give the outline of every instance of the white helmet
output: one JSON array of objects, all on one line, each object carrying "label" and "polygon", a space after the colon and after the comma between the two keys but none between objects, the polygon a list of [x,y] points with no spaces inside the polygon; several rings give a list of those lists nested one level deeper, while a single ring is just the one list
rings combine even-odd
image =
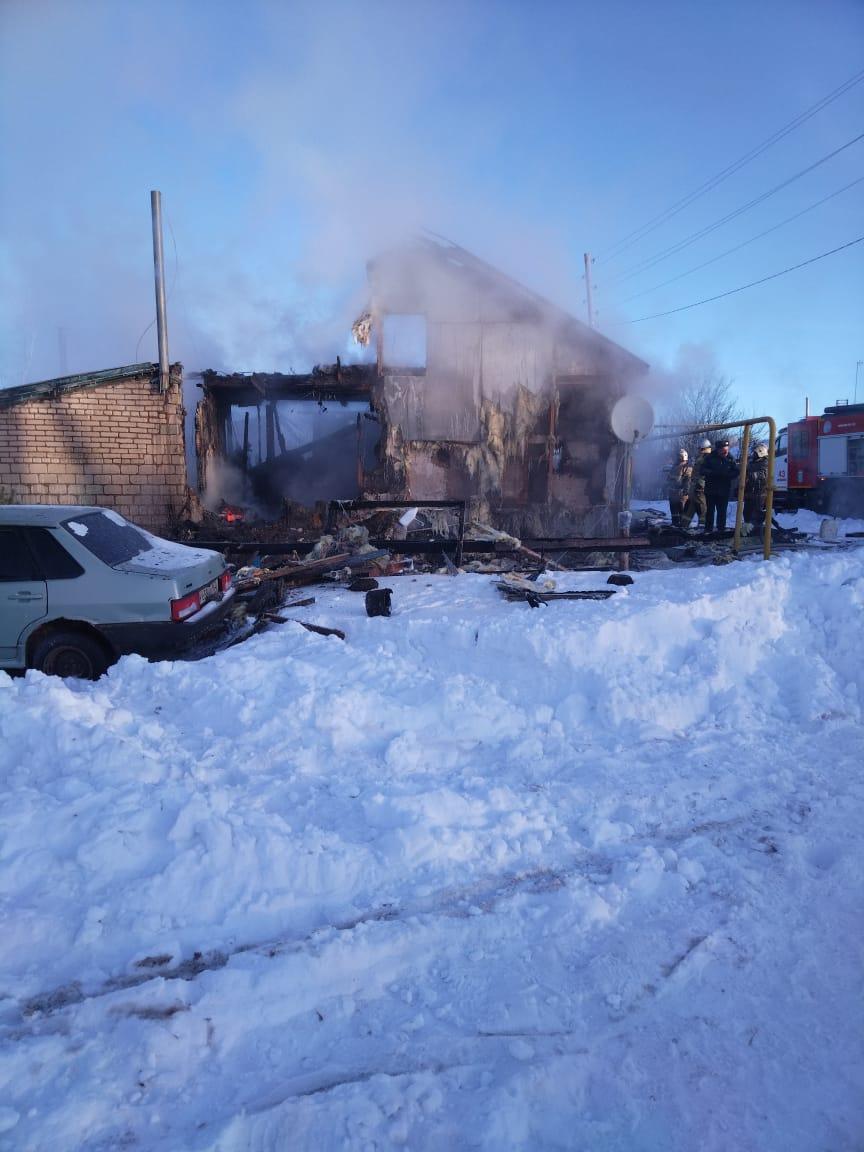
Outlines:
[{"label": "white helmet", "polygon": [[689,458],[686,449],[682,448],[679,451],[679,457],[683,462],[687,462]]},{"label": "white helmet", "polygon": [[755,456],[758,458],[764,458],[768,456],[768,446],[765,444],[758,444],[755,449]]},{"label": "white helmet", "polygon": [[701,441],[700,446],[700,450],[704,451],[712,449],[711,441],[706,438]]}]

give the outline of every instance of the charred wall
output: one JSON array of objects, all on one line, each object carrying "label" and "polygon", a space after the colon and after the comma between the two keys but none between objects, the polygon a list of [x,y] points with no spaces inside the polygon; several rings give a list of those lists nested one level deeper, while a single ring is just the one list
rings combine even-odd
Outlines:
[{"label": "charred wall", "polygon": [[[623,454],[609,427],[609,412],[615,393],[603,378],[563,379],[536,393],[519,387],[509,407],[484,396],[477,412],[477,436],[473,439],[408,439],[387,403],[393,381],[386,377],[381,391],[382,421],[390,430],[381,472],[382,488],[389,492],[410,499],[467,499],[476,506],[477,516],[518,535],[547,536],[581,533],[588,535],[614,534],[616,527],[616,486]],[[422,422],[422,395],[415,391],[415,401],[421,409],[415,421]],[[434,388],[434,381],[427,375],[423,384]]]},{"label": "charred wall", "polygon": [[488,519],[505,530],[538,536],[575,533],[614,534],[617,522],[616,492],[623,452],[610,429],[610,410],[626,384],[604,364],[594,365],[584,351],[559,344],[540,322],[511,324],[480,321],[472,325],[430,324],[428,357],[424,372],[390,371],[385,364],[376,399],[383,425],[396,431],[386,439],[388,473],[402,478],[407,499],[468,499],[481,503]]}]

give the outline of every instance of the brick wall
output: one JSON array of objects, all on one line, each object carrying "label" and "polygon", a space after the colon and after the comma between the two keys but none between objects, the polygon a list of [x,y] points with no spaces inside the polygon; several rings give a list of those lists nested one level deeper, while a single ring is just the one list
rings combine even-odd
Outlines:
[{"label": "brick wall", "polygon": [[0,497],[19,503],[90,504],[113,508],[128,518],[156,532],[164,531],[183,505],[187,492],[181,371],[178,366],[172,367],[170,388],[163,394],[158,390],[158,374],[148,373],[79,387],[53,395],[28,396],[0,408]]}]

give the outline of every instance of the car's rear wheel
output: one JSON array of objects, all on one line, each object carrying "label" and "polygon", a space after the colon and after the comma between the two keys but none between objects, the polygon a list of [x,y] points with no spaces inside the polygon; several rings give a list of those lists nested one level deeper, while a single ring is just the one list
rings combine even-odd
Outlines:
[{"label": "car's rear wheel", "polygon": [[93,636],[73,631],[57,631],[48,634],[35,642],[30,657],[30,666],[48,675],[96,680],[107,670],[111,661],[104,647]]}]

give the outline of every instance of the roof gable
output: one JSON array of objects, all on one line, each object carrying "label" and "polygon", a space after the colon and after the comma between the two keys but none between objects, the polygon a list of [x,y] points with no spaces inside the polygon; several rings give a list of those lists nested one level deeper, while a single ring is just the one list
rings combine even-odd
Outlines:
[{"label": "roof gable", "polygon": [[643,373],[648,371],[648,364],[547,299],[465,249],[441,237],[431,234],[420,237],[412,243],[386,252],[368,264],[369,278],[373,285],[390,276],[397,276],[397,293],[405,303],[404,311],[425,311],[420,305],[422,293],[416,290],[418,278],[422,276],[424,265],[448,278],[460,280],[480,295],[493,295],[496,300],[512,308],[513,318],[545,323],[557,331],[560,338],[578,345],[591,346],[620,362],[632,372]]}]

